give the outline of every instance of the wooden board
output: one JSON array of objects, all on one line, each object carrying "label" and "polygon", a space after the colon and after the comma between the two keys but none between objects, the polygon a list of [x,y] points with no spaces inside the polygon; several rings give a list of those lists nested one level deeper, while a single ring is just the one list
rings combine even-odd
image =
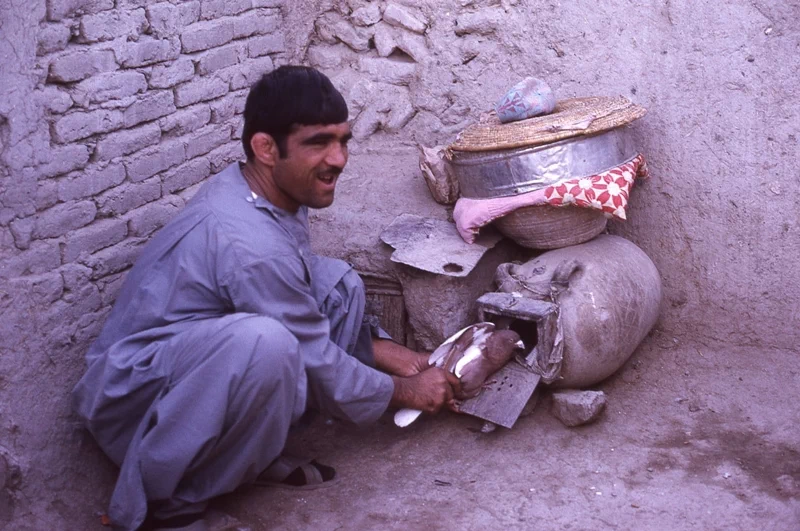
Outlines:
[{"label": "wooden board", "polygon": [[399,282],[387,278],[365,274],[361,274],[366,290],[366,312],[378,317],[380,325],[396,342],[408,346],[413,342],[408,329],[408,318],[402,291],[402,287]]}]

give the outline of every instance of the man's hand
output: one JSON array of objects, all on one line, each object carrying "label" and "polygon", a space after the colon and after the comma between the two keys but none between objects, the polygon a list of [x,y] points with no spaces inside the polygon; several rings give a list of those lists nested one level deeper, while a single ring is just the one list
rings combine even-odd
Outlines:
[{"label": "man's hand", "polygon": [[376,365],[378,369],[391,375],[405,377],[409,377],[420,373],[429,368],[427,354],[418,353],[390,340],[382,339],[373,339],[373,348]]},{"label": "man's hand", "polygon": [[390,406],[395,407],[401,407],[421,410],[426,413],[436,413],[444,406],[452,403],[454,394],[460,391],[460,381],[455,375],[437,367],[431,367],[410,377],[393,376],[395,387]]}]

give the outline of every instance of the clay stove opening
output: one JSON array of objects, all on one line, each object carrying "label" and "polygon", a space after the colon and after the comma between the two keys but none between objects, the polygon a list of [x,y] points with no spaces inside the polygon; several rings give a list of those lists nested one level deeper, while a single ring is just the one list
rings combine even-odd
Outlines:
[{"label": "clay stove opening", "polygon": [[525,345],[525,354],[528,354],[538,344],[538,325],[536,321],[532,321],[521,319],[517,319],[502,315],[485,312],[485,319],[494,323],[499,329],[510,329],[517,332]]}]

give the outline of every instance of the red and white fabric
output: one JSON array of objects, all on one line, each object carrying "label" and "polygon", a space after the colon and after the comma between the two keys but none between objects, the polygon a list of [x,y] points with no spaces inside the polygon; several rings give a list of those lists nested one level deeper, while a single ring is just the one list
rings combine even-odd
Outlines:
[{"label": "red and white fabric", "polygon": [[520,208],[539,205],[562,206],[575,206],[600,210],[609,218],[613,217],[623,220],[627,219],[626,210],[631,190],[636,178],[647,178],[647,167],[643,155],[639,154],[628,162],[609,170],[592,176],[566,179],[542,189],[513,196],[487,199],[460,198],[456,203],[453,216],[458,230],[462,238],[468,243],[473,243],[482,227]]}]

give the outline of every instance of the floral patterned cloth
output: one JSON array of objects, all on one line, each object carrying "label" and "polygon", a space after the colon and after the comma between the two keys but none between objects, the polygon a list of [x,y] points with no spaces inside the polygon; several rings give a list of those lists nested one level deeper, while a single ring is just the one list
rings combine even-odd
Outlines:
[{"label": "floral patterned cloth", "polygon": [[538,205],[565,206],[576,206],[600,210],[609,218],[614,217],[625,220],[628,201],[635,179],[648,177],[647,168],[643,155],[639,154],[629,161],[614,168],[592,176],[566,179],[545,188],[513,196],[488,199],[461,198],[457,201],[453,215],[459,233],[467,243],[473,243],[481,227],[520,208]]},{"label": "floral patterned cloth", "polygon": [[632,160],[615,168],[593,176],[567,180],[547,187],[544,193],[548,204],[555,206],[573,205],[601,210],[609,217],[613,216],[622,220],[626,219],[626,209],[630,192],[636,177],[646,178],[647,170],[643,155],[639,154]]}]

